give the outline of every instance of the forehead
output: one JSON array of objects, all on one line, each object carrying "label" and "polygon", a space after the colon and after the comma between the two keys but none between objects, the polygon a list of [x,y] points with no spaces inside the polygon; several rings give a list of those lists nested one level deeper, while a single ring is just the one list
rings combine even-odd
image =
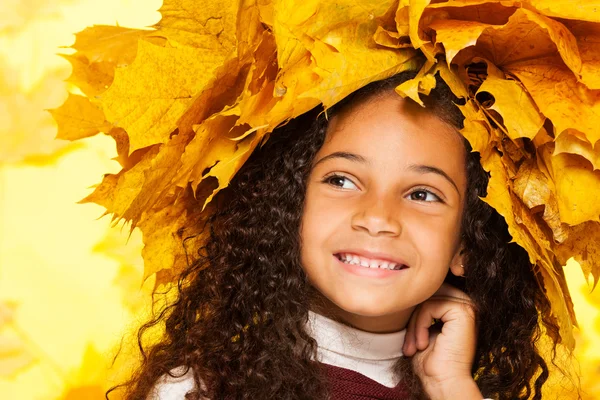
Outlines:
[{"label": "forehead", "polygon": [[435,166],[455,175],[458,179],[465,174],[465,149],[462,137],[456,128],[439,118],[434,113],[409,100],[405,100],[394,92],[390,92],[373,96],[355,104],[349,106],[331,118],[328,128],[326,140],[320,152],[322,156],[335,151],[347,151],[363,155],[374,163],[392,168],[400,167],[404,164],[423,164]]},{"label": "forehead", "polygon": [[398,124],[398,128],[409,134],[411,130],[417,132],[424,130],[434,130],[451,140],[459,138],[462,144],[462,136],[458,133],[458,129],[436,115],[436,110],[423,107],[411,100],[402,98],[395,91],[390,90],[385,92],[371,95],[345,107],[331,118],[328,130],[328,138],[336,131],[343,130],[345,125],[350,125],[353,129],[362,122],[373,123],[376,119],[379,125]]}]

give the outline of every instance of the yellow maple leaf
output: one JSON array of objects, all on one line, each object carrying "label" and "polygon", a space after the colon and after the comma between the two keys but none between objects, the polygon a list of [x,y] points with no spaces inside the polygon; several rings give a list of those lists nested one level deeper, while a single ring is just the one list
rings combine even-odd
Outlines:
[{"label": "yellow maple leaf", "polygon": [[535,104],[521,85],[514,80],[502,79],[489,74],[487,78],[483,83],[477,92],[477,94],[487,93],[493,97],[493,104],[485,108],[496,111],[502,118],[501,122],[506,128],[507,134],[511,139],[526,138],[531,139],[539,132],[545,120],[544,116],[540,114]]},{"label": "yellow maple leaf", "polygon": [[574,5],[572,0],[528,0],[527,2],[544,14],[550,16],[585,21],[600,22],[600,10],[597,3],[593,1],[581,1]]},{"label": "yellow maple leaf", "polygon": [[86,56],[82,54],[77,53],[72,55],[60,54],[64,58],[71,64],[72,70],[71,74],[67,80],[67,82],[71,83],[78,87],[86,96],[93,97],[99,95],[107,89],[113,81],[115,65],[110,62],[98,62],[90,63]]},{"label": "yellow maple leaf", "polygon": [[593,23],[580,21],[574,21],[562,20],[565,25],[576,38],[579,51],[582,63],[582,67],[580,73],[580,81],[586,85],[590,89],[600,90],[600,77],[598,73],[600,69],[600,51],[598,50],[600,43],[600,28],[597,23]]},{"label": "yellow maple leaf", "polygon": [[122,170],[117,174],[109,174],[105,175],[102,181],[89,196],[80,201],[82,203],[93,202],[103,206],[107,210],[106,214],[110,213],[114,215],[114,219],[119,219],[124,215],[138,195],[142,188],[144,181],[145,173],[151,166],[153,156],[158,153],[159,147],[155,146],[140,152],[140,156],[137,161],[131,168]]},{"label": "yellow maple leaf", "polygon": [[227,54],[235,49],[236,33],[236,19],[240,2],[233,0],[219,0],[206,2],[199,6],[195,0],[165,0],[159,10],[162,16],[161,20],[154,26],[159,31],[161,36],[166,37],[170,41],[183,45],[197,48],[210,49],[218,53]]},{"label": "yellow maple leaf", "polygon": [[554,155],[566,153],[583,156],[586,160],[590,162],[594,170],[600,170],[600,142],[598,142],[593,146],[579,134],[573,130],[566,130],[555,139],[555,144]]},{"label": "yellow maple leaf", "polygon": [[128,132],[131,152],[141,148],[168,141],[170,135],[177,127],[177,122],[187,109],[192,99],[211,78],[215,68],[223,61],[223,55],[208,49],[180,48],[171,48],[161,47],[145,41],[139,41],[137,58],[129,67],[116,70],[115,79],[111,87],[101,95],[100,101],[107,119]]},{"label": "yellow maple leaf", "polygon": [[50,111],[58,125],[57,139],[74,140],[92,136],[100,132],[105,132],[111,129],[111,124],[105,120],[103,112],[86,97],[72,94],[71,93],[67,99],[60,107]]},{"label": "yellow maple leaf", "polygon": [[94,25],[76,34],[76,41],[71,47],[76,50],[79,57],[83,56],[91,63],[105,62],[110,63],[114,67],[122,67],[128,65],[135,59],[137,51],[137,46],[139,39],[151,35],[154,31],[134,29],[116,26],[100,25]]},{"label": "yellow maple leaf", "polygon": [[582,156],[564,153],[555,155],[551,159],[551,165],[556,189],[560,215],[563,222],[572,225],[577,225],[587,221],[598,221],[600,217],[600,205],[590,193],[600,193],[600,171],[593,171],[589,163]]},{"label": "yellow maple leaf", "polygon": [[593,288],[597,285],[600,274],[600,267],[598,264],[598,258],[600,255],[600,242],[588,239],[594,236],[600,234],[600,223],[587,221],[569,229],[569,236],[567,240],[557,246],[556,253],[562,263],[566,265],[566,263],[571,257],[575,259],[582,269],[586,277],[591,274],[595,278]]},{"label": "yellow maple leaf", "polygon": [[[155,211],[150,211],[140,224],[140,228],[144,234],[144,247],[142,253],[144,260],[144,281],[154,274],[168,267],[174,274],[183,270],[196,259],[196,250],[206,237],[207,231],[203,231],[207,214],[203,214],[200,209],[189,209],[183,199],[187,197],[189,205],[189,198],[195,197],[189,190],[180,201]],[[157,278],[157,284],[162,283]]]},{"label": "yellow maple leaf", "polygon": [[548,178],[537,166],[537,160],[531,159],[525,161],[520,167],[517,174],[514,179],[513,186],[514,192],[533,213],[542,213],[543,218],[553,232],[553,239],[559,243],[564,242],[568,234],[562,224],[560,217],[557,200],[554,194],[554,188],[552,183]]},{"label": "yellow maple leaf", "polygon": [[465,118],[463,123],[465,127],[461,130],[461,134],[468,140],[473,150],[482,154],[485,158],[488,151],[491,139],[489,122],[481,110],[477,108],[473,102],[469,101],[463,106],[458,106]]},{"label": "yellow maple leaf", "polygon": [[407,97],[424,107],[424,104],[420,98],[420,94],[427,96],[436,86],[435,74],[437,73],[437,69],[432,67],[436,65],[431,62],[426,62],[418,73],[416,77],[401,84],[394,90],[403,97]]},{"label": "yellow maple leaf", "polygon": [[512,64],[510,70],[521,82],[535,101],[542,113],[552,121],[558,134],[570,129],[575,129],[584,134],[589,142],[595,144],[600,138],[600,132],[598,128],[600,121],[600,92],[590,90],[577,80],[561,61],[554,57]]}]

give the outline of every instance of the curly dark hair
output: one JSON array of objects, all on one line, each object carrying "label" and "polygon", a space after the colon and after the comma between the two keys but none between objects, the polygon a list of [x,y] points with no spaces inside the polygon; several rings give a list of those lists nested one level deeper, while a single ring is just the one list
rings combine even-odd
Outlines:
[{"label": "curly dark hair", "polygon": [[[197,259],[178,278],[178,298],[139,330],[138,339],[143,358],[141,367],[124,386],[128,400],[144,399],[158,379],[178,367],[193,371],[196,389],[187,395],[187,399],[327,399],[327,387],[320,365],[314,362],[317,344],[305,330],[314,293],[300,262],[301,241],[299,232],[308,177],[315,156],[325,140],[328,118],[346,107],[382,93],[415,76],[415,72],[404,72],[360,89],[326,112],[319,108],[300,116],[274,131],[268,141],[251,156],[226,189],[218,195],[216,210],[205,227],[211,232]],[[484,396],[500,399],[541,399],[541,390],[549,375],[549,368],[536,346],[541,336],[540,321],[550,333],[556,350],[558,328],[551,315],[550,304],[536,278],[538,267],[530,263],[527,253],[511,241],[505,219],[479,198],[486,195],[488,175],[481,167],[479,154],[472,151],[465,139],[468,185],[462,227],[466,272],[460,279],[448,273],[447,281],[465,291],[476,305],[479,330],[476,356],[472,372]],[[458,100],[439,78],[436,89],[423,99],[428,109],[444,121],[460,130],[463,118],[455,104]],[[396,370],[412,389],[413,399],[427,399],[410,365],[410,358],[399,361]],[[148,346],[142,345],[145,333],[152,328],[164,324],[165,334],[159,342]]]}]

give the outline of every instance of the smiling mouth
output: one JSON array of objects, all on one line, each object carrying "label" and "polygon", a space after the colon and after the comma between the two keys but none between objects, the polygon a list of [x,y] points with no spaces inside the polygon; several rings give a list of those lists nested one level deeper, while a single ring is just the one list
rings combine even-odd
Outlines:
[{"label": "smiling mouth", "polygon": [[373,259],[349,253],[339,253],[334,255],[338,260],[346,264],[359,266],[372,269],[402,270],[408,268],[408,266],[403,264],[393,262],[386,260]]}]

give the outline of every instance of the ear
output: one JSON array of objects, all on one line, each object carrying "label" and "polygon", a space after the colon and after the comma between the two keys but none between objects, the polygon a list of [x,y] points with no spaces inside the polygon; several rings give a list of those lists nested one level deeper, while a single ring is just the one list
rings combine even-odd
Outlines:
[{"label": "ear", "polygon": [[464,276],[465,270],[463,263],[463,258],[464,250],[462,244],[455,254],[451,262],[450,267],[451,272],[456,276]]}]

